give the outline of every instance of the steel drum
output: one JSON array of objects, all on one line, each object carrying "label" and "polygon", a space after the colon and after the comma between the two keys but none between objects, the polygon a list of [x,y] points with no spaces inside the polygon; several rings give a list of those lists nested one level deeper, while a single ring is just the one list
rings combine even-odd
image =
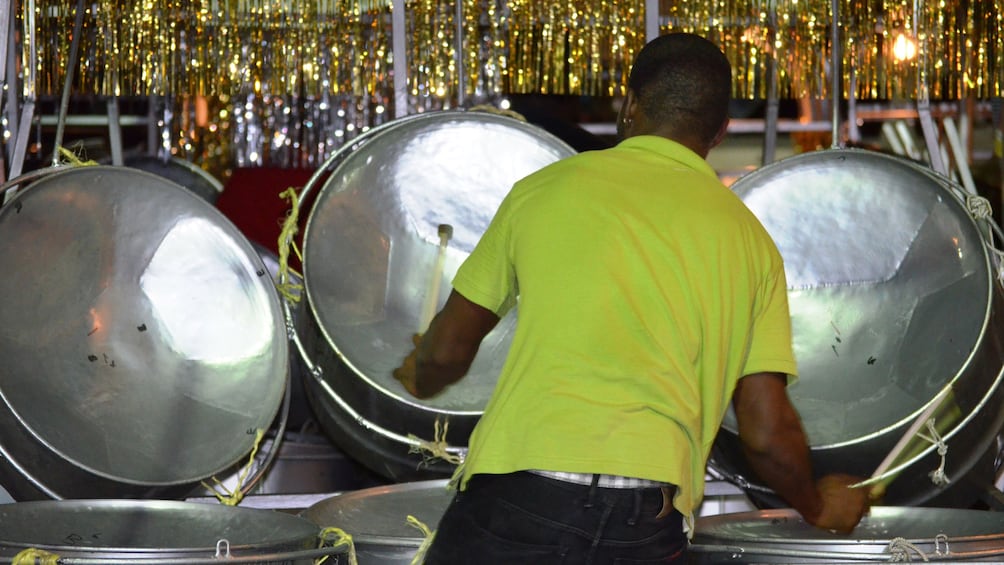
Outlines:
[{"label": "steel drum", "polygon": [[[785,261],[795,352],[801,377],[788,391],[802,418],[817,473],[841,471],[869,477],[915,421],[931,407],[936,429],[947,448],[945,469],[949,485],[934,485],[929,474],[940,467],[937,438],[921,427],[931,441],[915,438],[899,461],[876,479],[886,483],[885,505],[968,507],[993,484],[996,438],[1002,425],[1001,396],[1001,287],[986,236],[989,219],[974,219],[956,185],[925,167],[897,157],[869,151],[836,149],[798,155],[750,173],[731,186],[773,236]],[[760,506],[783,506],[753,475],[743,458],[733,413],[728,415],[714,447],[710,467],[745,489]],[[944,390],[948,398],[935,410],[936,400]]]},{"label": "steel drum", "polygon": [[409,515],[434,532],[453,497],[454,491],[447,488],[447,480],[429,480],[364,489],[336,495],[316,503],[300,514],[322,528],[339,527],[352,536],[358,559],[360,565],[409,565],[426,539],[422,530],[408,521]]},{"label": "steel drum", "polygon": [[698,518],[690,548],[691,562],[699,564],[744,563],[796,563],[921,562],[1001,562],[1004,558],[1004,513],[975,510],[936,508],[875,507],[849,535],[833,534],[806,524],[794,510],[768,510]]},{"label": "steel drum", "polygon": [[253,247],[214,207],[179,185],[143,171],[119,167],[93,166],[57,170],[24,187],[0,211],[0,292],[7,302],[0,312],[0,346],[5,360],[0,375],[0,477],[15,499],[56,498],[181,497],[196,483],[240,463],[254,446],[257,430],[268,429],[281,404],[290,361],[282,310],[270,275]]},{"label": "steel drum", "polygon": [[486,338],[466,378],[431,400],[415,400],[391,375],[412,347],[412,335],[426,330],[419,324],[440,256],[439,224],[451,224],[454,233],[442,258],[442,284],[433,300],[438,307],[445,301],[455,271],[472,250],[514,181],[574,152],[569,146],[544,130],[513,118],[482,112],[449,111],[416,115],[383,125],[356,139],[351,151],[331,157],[337,162],[315,199],[308,185],[303,201],[313,198],[303,237],[304,312],[300,313],[301,352],[314,378],[308,379],[308,396],[326,431],[349,453],[376,472],[394,481],[441,477],[452,472],[452,465],[412,452],[418,439],[434,441],[437,422],[448,427],[446,442],[455,450],[462,450],[493,389],[508,350],[516,315],[510,312]]},{"label": "steel drum", "polygon": [[291,563],[308,565],[314,562],[312,557],[335,554],[335,550],[318,551],[320,529],[307,519],[276,511],[174,501],[91,500],[51,501],[22,502],[0,506],[0,557],[10,559],[26,550],[33,549],[55,554],[64,559],[109,563],[185,563],[189,565],[241,559],[246,563]]}]

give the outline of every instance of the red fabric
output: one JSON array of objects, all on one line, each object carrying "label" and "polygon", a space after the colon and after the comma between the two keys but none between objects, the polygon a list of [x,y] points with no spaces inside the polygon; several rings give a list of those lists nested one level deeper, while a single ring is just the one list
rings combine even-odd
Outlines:
[{"label": "red fabric", "polygon": [[[300,193],[315,171],[304,169],[262,168],[236,168],[216,201],[217,207],[248,239],[265,247],[278,255],[278,238],[290,208],[288,200],[279,195],[292,186]],[[289,263],[292,268],[299,269],[299,261],[292,251],[289,256]],[[306,213],[301,209],[301,229],[306,219]]]}]

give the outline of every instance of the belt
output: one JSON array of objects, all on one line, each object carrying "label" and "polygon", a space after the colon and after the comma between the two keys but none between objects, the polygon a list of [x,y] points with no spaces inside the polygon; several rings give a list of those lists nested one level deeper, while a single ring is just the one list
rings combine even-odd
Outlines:
[{"label": "belt", "polygon": [[676,486],[669,483],[638,478],[615,475],[562,472],[539,470],[529,470],[528,472],[541,476],[569,483],[619,489],[660,488],[663,500],[662,507],[656,519],[664,517],[673,511],[672,500],[676,490]]},{"label": "belt", "polygon": [[566,482],[584,485],[595,485],[604,488],[655,488],[667,486],[673,486],[668,483],[646,479],[614,475],[550,471],[542,470],[530,470],[531,473]]}]

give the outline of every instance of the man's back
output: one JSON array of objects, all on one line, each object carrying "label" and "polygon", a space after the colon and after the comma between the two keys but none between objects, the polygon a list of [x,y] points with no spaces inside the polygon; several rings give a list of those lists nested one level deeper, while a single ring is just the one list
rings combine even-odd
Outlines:
[{"label": "man's back", "polygon": [[[759,344],[764,354],[791,347],[787,308],[765,308],[765,299],[785,292],[781,261],[765,232],[737,197],[721,184],[706,162],[687,148],[662,138],[640,135],[610,150],[583,154],[552,165],[516,184],[482,242],[492,252],[475,252],[453,283],[466,298],[493,310],[503,293],[519,292],[519,319],[513,344],[494,396],[472,438],[465,475],[482,472],[503,473],[527,468],[623,475],[682,485],[677,506],[687,514],[702,490],[704,460],[736,381],[742,373],[755,318],[760,310],[771,313],[762,328],[776,340]],[[513,272],[500,274],[492,269],[499,261],[480,263],[477,258],[506,254]],[[667,449],[653,452],[650,446],[662,444]],[[794,373],[794,366],[772,367]]]}]

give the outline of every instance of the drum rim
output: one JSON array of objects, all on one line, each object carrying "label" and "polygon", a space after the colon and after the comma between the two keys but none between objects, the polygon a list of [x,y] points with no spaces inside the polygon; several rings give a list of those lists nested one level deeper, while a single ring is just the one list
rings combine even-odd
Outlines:
[{"label": "drum rim", "polygon": [[[0,516],[9,512],[14,514],[13,519],[19,519],[17,515],[40,508],[44,510],[51,509],[57,513],[64,513],[68,510],[113,512],[120,509],[132,512],[147,511],[177,513],[183,518],[187,511],[210,512],[214,516],[228,514],[255,519],[266,518],[277,526],[296,528],[298,532],[287,532],[287,537],[283,539],[261,540],[232,544],[228,547],[232,550],[246,550],[260,548],[282,543],[307,540],[308,533],[315,540],[319,530],[314,523],[298,515],[261,509],[173,500],[95,499],[76,499],[72,500],[38,500],[17,502],[0,509]],[[90,552],[113,552],[148,553],[157,554],[214,550],[215,546],[192,547],[133,547],[127,546],[51,544],[38,545],[18,540],[7,540],[0,533],[0,547],[32,547],[55,551]]]},{"label": "drum rim", "polygon": [[[792,520],[805,524],[804,518],[792,508],[778,508],[699,517],[696,522],[694,544],[700,546],[702,542],[715,543],[758,543],[766,545],[811,545],[852,544],[856,545],[871,544],[888,545],[888,540],[862,537],[853,533],[845,535],[833,533],[823,530],[811,530],[820,537],[806,538],[780,537],[767,539],[746,537],[737,537],[729,538],[713,532],[708,534],[707,528],[733,523],[755,523],[778,520]],[[936,514],[949,518],[963,516],[1000,516],[1000,521],[1004,524],[1004,515],[993,511],[968,509],[922,507],[873,506],[862,520],[877,519],[889,519],[905,512]],[[1004,539],[1004,530],[995,534],[980,534],[949,537],[949,544],[963,543],[968,540],[977,541],[985,541],[997,538]],[[933,541],[933,538],[907,537],[908,541],[916,543]],[[1004,544],[1000,549],[1004,553]]]}]

